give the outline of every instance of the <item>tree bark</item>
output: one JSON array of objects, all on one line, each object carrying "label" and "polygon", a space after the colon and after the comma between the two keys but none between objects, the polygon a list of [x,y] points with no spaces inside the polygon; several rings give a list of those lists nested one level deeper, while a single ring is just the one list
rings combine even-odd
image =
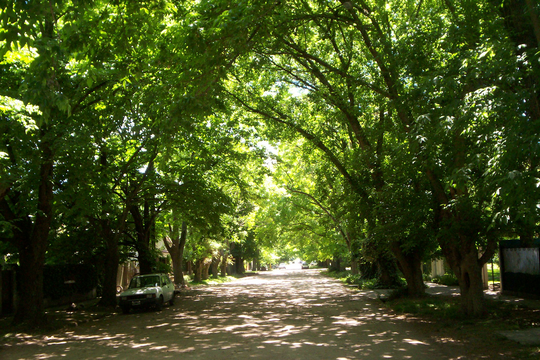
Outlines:
[{"label": "tree bark", "polygon": [[218,272],[220,261],[219,255],[217,256],[212,257],[211,270],[213,279],[214,278],[218,278],[219,276],[219,272]]},{"label": "tree bark", "polygon": [[193,282],[201,282],[202,280],[202,274],[204,263],[204,259],[197,259],[195,262],[194,276],[193,280],[195,281]]},{"label": "tree bark", "polygon": [[183,220],[180,235],[179,237],[177,236],[175,226],[169,224],[169,231],[170,235],[169,239],[164,239],[164,243],[168,251],[171,256],[173,268],[174,281],[175,285],[180,286],[185,286],[185,283],[183,269],[183,257],[187,235],[187,223]]},{"label": "tree bark", "polygon": [[393,254],[397,261],[397,264],[405,279],[407,284],[407,292],[410,297],[420,297],[425,295],[425,285],[423,280],[422,267],[422,259],[419,253],[416,251],[405,253],[402,249],[398,241],[391,242],[391,249]]},{"label": "tree bark", "polygon": [[211,261],[208,261],[208,259],[205,259],[204,263],[203,261],[202,272],[202,280],[206,280],[209,279],[209,270],[211,265]]},{"label": "tree bark", "polygon": [[[46,252],[48,245],[48,238],[53,212],[52,207],[54,195],[53,190],[53,152],[48,142],[43,140],[40,145],[40,173],[38,193],[38,202],[37,211],[31,233],[24,229],[17,229],[19,236],[15,244],[18,248],[20,265],[17,307],[13,322],[15,324],[27,323],[34,328],[46,324],[46,318],[44,314],[43,273]],[[46,131],[42,129],[41,134],[42,139],[46,136]],[[32,221],[28,220],[28,226]]]},{"label": "tree bark", "polygon": [[220,250],[221,261],[220,264],[220,272],[222,277],[224,277],[227,275],[227,271],[228,257],[225,251],[224,250]]},{"label": "tree bark", "polygon": [[149,207],[148,201],[144,201],[144,214],[141,214],[139,206],[135,204],[130,207],[130,212],[134,220],[137,241],[135,246],[137,250],[140,269],[140,274],[148,274],[153,272],[156,262],[152,254],[150,244],[151,227],[153,226],[153,220],[150,216],[148,207]]},{"label": "tree bark", "polygon": [[244,261],[244,259],[239,256],[235,256],[234,259],[235,268],[236,274],[242,275],[245,274]]},{"label": "tree bark", "polygon": [[119,261],[119,240],[117,235],[113,232],[108,219],[100,219],[101,227],[101,233],[106,245],[104,256],[104,262],[102,292],[102,297],[99,303],[103,306],[113,308],[117,306],[116,291]]},{"label": "tree bark", "polygon": [[464,314],[471,315],[477,317],[483,315],[485,311],[485,302],[483,290],[483,285],[481,272],[483,264],[480,263],[477,251],[461,251],[456,247],[444,246],[443,250],[446,259],[450,267],[455,274],[459,282],[461,297],[461,309]]}]

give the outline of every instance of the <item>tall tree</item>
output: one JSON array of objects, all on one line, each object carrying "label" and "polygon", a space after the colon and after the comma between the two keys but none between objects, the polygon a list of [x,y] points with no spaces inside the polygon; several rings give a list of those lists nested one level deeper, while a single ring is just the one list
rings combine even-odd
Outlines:
[{"label": "tall tree", "polygon": [[[97,106],[100,101],[129,80],[128,74],[137,72],[137,51],[149,43],[138,40],[152,38],[151,32],[141,28],[140,23],[155,25],[161,10],[160,5],[154,8],[155,12],[151,17],[143,3],[132,6],[130,2],[111,4],[97,1],[91,4],[67,1],[63,2],[34,1],[30,2],[10,2],[2,7],[2,29],[1,33],[3,62],[2,95],[26,102],[39,110],[31,112],[35,126],[35,153],[33,163],[38,166],[27,174],[34,179],[28,182],[28,206],[23,207],[18,185],[24,178],[7,177],[2,179],[2,192],[0,200],[3,204],[2,216],[11,224],[13,230],[6,239],[16,244],[19,249],[21,281],[27,285],[19,287],[20,294],[15,323],[27,322],[36,325],[43,323],[42,271],[51,223],[54,216],[54,171],[58,158],[69,152],[70,139],[85,122],[89,122],[88,110]],[[12,153],[9,167],[22,166],[28,160]],[[22,138],[22,133],[10,132],[11,140],[4,145],[9,149]],[[26,64],[16,55],[26,51],[32,60]],[[26,225],[22,227],[17,224],[22,222]]]}]

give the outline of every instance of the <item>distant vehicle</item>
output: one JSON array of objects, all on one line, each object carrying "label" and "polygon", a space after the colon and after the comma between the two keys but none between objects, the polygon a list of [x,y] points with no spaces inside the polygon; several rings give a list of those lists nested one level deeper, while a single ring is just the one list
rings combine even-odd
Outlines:
[{"label": "distant vehicle", "polygon": [[166,274],[149,274],[147,275],[138,275],[133,277],[127,290],[121,293],[119,297],[119,304],[124,314],[129,313],[131,309],[142,308],[154,308],[159,311],[163,308],[164,303],[174,304],[175,294],[175,286]]},{"label": "distant vehicle", "polygon": [[286,269],[287,267],[285,263],[281,263],[280,265],[279,263],[278,269]]},{"label": "distant vehicle", "polygon": [[309,264],[305,261],[303,262],[302,263],[302,269],[309,269]]}]

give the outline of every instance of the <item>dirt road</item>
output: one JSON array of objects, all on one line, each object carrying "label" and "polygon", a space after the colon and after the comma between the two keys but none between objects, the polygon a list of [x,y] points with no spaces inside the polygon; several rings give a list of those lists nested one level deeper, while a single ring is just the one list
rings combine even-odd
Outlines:
[{"label": "dirt road", "polygon": [[0,359],[110,359],[146,359],[150,358],[169,359],[337,359],[449,359],[444,345],[433,343],[428,336],[416,332],[415,327],[387,311],[380,302],[369,299],[361,293],[351,291],[336,280],[322,276],[315,270],[276,270],[218,286],[192,290],[177,300],[175,305],[160,312],[140,312],[128,315],[116,315],[88,323],[46,336],[31,336],[24,338],[14,338],[0,348]]}]

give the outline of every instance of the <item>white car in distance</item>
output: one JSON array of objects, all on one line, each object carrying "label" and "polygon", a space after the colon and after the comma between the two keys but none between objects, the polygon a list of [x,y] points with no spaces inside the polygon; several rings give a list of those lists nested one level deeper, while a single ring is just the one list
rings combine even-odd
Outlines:
[{"label": "white car in distance", "polygon": [[146,275],[138,275],[133,277],[127,290],[123,292],[119,295],[119,305],[125,314],[129,313],[131,309],[148,308],[154,308],[159,311],[163,308],[164,303],[174,304],[175,294],[175,289],[174,285],[170,279],[166,274],[148,274]]}]

